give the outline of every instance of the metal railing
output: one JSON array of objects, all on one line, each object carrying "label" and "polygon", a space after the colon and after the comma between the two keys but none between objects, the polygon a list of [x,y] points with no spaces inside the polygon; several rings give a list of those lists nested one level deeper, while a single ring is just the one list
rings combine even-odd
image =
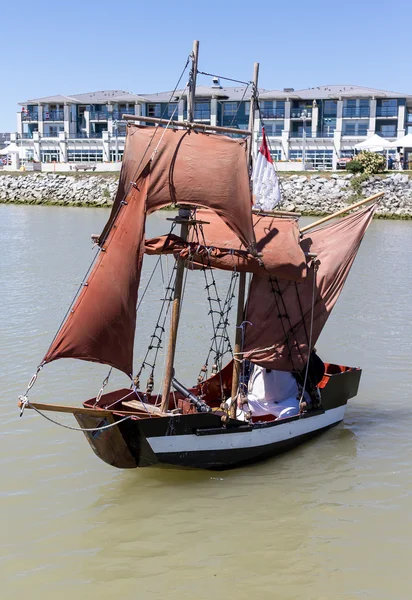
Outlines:
[{"label": "metal railing", "polygon": [[310,108],[295,108],[297,109],[292,108],[291,111],[291,118],[296,119],[302,119],[302,112],[306,110],[306,119],[310,119],[312,116],[312,109]]},{"label": "metal railing", "polygon": [[91,120],[104,121],[108,120],[108,112],[106,111],[90,111],[89,115],[90,119]]},{"label": "metal railing", "polygon": [[381,130],[376,130],[376,134],[384,138],[396,138],[397,136],[397,131],[395,127],[393,130],[385,131],[385,132]]},{"label": "metal railing", "polygon": [[261,109],[261,116],[263,119],[274,118],[285,118],[285,109],[275,108],[271,108],[273,109]]},{"label": "metal railing", "polygon": [[43,120],[46,121],[64,121],[64,112],[65,111],[61,110],[52,111],[44,111],[43,114]]},{"label": "metal railing", "polygon": [[116,110],[112,113],[114,121],[115,120],[121,120],[123,114],[131,115],[135,115],[135,110],[131,108]]},{"label": "metal railing", "polygon": [[343,118],[368,118],[370,115],[370,108],[368,107],[344,107],[343,110],[343,115],[342,113]]},{"label": "metal railing", "polygon": [[22,112],[21,115],[22,121],[38,121],[38,112]]},{"label": "metal railing", "polygon": [[17,134],[17,139],[33,139],[33,133],[35,132],[25,132],[21,134]]},{"label": "metal railing", "polygon": [[376,116],[379,117],[397,117],[398,115],[398,111],[397,107],[389,107],[377,106],[376,109]]},{"label": "metal railing", "polygon": [[334,136],[334,129],[329,129],[331,130],[323,131],[316,131],[314,136],[313,133],[311,137],[322,138],[333,138]]},{"label": "metal railing", "polygon": [[40,137],[49,138],[59,138],[60,131],[50,131],[48,132],[42,132],[44,133],[40,135]]}]

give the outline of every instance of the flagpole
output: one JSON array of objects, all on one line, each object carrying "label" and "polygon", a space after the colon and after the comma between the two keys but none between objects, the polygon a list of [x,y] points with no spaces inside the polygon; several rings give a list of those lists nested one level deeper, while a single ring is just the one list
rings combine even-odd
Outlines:
[{"label": "flagpole", "polygon": [[[239,275],[239,284],[237,310],[236,328],[234,350],[234,356],[231,394],[232,400],[230,408],[230,417],[236,419],[237,398],[241,369],[241,363],[238,358],[242,350],[243,330],[242,326],[244,319],[246,280],[246,273],[242,271]],[[249,123],[249,129],[252,133],[248,141],[248,166],[250,171],[252,160],[252,153],[254,137],[254,128],[256,104],[256,98],[258,82],[259,68],[259,63],[254,63],[253,88],[250,104]]]}]

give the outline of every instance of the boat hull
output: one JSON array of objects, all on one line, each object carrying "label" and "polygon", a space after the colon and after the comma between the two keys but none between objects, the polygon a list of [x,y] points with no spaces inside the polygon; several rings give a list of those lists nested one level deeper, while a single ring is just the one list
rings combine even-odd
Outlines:
[{"label": "boat hull", "polygon": [[[267,421],[247,423],[235,422],[228,425],[222,424],[221,412],[177,414],[150,418],[133,417],[120,423],[116,427],[94,432],[84,432],[96,456],[113,466],[123,468],[132,468],[162,464],[205,469],[226,469],[268,458],[291,449],[334,426],[343,420],[348,399],[356,395],[361,374],[361,370],[337,367],[336,372],[329,373],[322,391],[322,408],[289,418]],[[101,427],[97,422],[100,417],[75,415],[82,428]]]}]

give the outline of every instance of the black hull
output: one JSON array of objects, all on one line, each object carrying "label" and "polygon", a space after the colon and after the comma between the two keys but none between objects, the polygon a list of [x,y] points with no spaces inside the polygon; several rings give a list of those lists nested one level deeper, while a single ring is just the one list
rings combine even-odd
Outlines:
[{"label": "black hull", "polygon": [[[318,435],[342,421],[348,399],[356,395],[361,373],[359,368],[331,374],[327,384],[322,391],[322,409],[311,411],[303,415],[275,421],[248,423],[235,422],[226,427],[222,422],[220,413],[200,413],[182,414],[153,418],[132,418],[121,423],[116,427],[100,432],[85,432],[86,437],[97,456],[109,464],[119,468],[134,468],[161,464],[204,469],[229,469],[245,464],[266,459],[289,450]],[[75,415],[82,427],[95,427],[98,417],[91,416]]]}]

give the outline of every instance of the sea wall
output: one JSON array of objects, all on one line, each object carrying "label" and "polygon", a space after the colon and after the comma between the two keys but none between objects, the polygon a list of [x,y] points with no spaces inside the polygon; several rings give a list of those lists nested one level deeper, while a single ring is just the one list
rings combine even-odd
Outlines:
[{"label": "sea wall", "polygon": [[[412,218],[412,180],[408,174],[395,173],[379,176],[372,176],[366,181],[357,180],[353,184],[353,176],[349,174],[307,175],[281,175],[282,209],[311,215],[329,214],[361,198],[383,191],[384,196],[379,205],[378,216],[390,218]],[[80,206],[111,206],[117,187],[118,176],[113,174],[103,175],[92,174],[72,175],[31,173],[33,174],[0,174],[0,203],[52,204]]]}]

